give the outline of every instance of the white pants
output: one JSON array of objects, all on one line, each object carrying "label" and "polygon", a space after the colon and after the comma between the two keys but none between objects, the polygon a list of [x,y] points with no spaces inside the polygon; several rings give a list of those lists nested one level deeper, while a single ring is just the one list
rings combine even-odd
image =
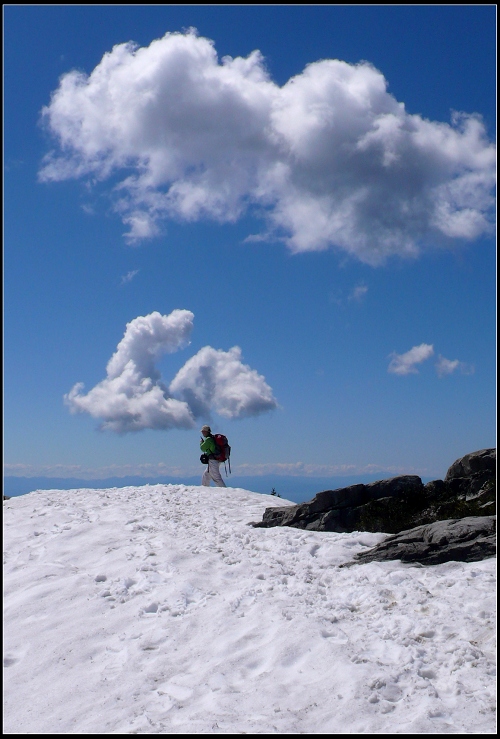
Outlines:
[{"label": "white pants", "polygon": [[217,487],[226,487],[221,475],[219,467],[221,463],[216,460],[210,459],[208,463],[207,468],[203,474],[202,479],[202,486],[209,486],[212,479]]}]

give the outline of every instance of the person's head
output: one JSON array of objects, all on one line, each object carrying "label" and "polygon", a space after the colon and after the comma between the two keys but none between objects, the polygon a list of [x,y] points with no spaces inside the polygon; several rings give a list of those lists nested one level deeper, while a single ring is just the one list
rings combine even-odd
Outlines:
[{"label": "person's head", "polygon": [[211,429],[210,426],[206,425],[205,425],[201,428],[201,432],[204,437],[208,437],[211,433]]}]

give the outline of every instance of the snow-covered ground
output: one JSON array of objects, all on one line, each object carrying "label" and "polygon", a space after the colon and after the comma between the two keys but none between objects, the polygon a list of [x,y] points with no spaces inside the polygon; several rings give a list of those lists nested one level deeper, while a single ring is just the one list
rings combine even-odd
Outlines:
[{"label": "snow-covered ground", "polygon": [[261,520],[265,507],[289,505],[288,501],[235,488],[223,489],[176,485],[159,485],[102,490],[38,491],[4,502],[4,733],[104,734],[455,733],[495,733],[495,657],[496,559],[425,567],[404,565],[397,561],[338,568],[355,554],[383,540],[384,534],[311,532],[290,528],[255,529],[248,522]]}]

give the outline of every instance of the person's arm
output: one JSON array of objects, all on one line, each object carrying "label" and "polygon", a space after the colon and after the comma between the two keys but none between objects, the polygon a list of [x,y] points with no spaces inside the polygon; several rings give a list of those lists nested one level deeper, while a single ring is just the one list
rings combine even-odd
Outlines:
[{"label": "person's arm", "polygon": [[200,447],[201,451],[207,454],[213,454],[216,452],[216,448],[214,440],[210,437],[207,437],[204,441],[200,442]]}]

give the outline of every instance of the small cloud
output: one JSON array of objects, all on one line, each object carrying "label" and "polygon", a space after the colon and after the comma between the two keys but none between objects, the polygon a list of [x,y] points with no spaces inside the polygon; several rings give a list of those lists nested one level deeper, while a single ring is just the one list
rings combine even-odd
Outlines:
[{"label": "small cloud", "polygon": [[404,354],[399,355],[394,352],[390,355],[392,358],[388,368],[388,372],[400,375],[416,374],[418,371],[415,366],[432,356],[434,352],[433,345],[429,345],[424,343],[414,347]]},{"label": "small cloud", "polygon": [[368,291],[368,287],[364,284],[360,284],[354,288],[352,292],[347,299],[350,301],[355,301],[360,302],[364,297]]},{"label": "small cloud", "polygon": [[440,378],[452,374],[457,370],[461,372],[461,374],[470,375],[474,373],[474,367],[458,360],[451,360],[447,359],[441,355],[439,355],[438,360],[435,365],[437,373]]},{"label": "small cloud", "polygon": [[460,364],[459,360],[449,360],[440,355],[436,364],[436,368],[438,376],[441,377],[451,374],[458,368]]},{"label": "small cloud", "polygon": [[138,274],[139,270],[128,271],[127,275],[121,277],[121,285],[127,284],[127,283],[131,282],[134,277]]},{"label": "small cloud", "polygon": [[[138,244],[142,240],[152,238],[160,233],[160,231],[152,217],[147,213],[141,213],[135,212],[130,215],[123,217],[123,222],[129,226],[129,231],[123,235],[131,246]],[[117,207],[119,213],[122,209],[122,203],[119,203]]]}]

